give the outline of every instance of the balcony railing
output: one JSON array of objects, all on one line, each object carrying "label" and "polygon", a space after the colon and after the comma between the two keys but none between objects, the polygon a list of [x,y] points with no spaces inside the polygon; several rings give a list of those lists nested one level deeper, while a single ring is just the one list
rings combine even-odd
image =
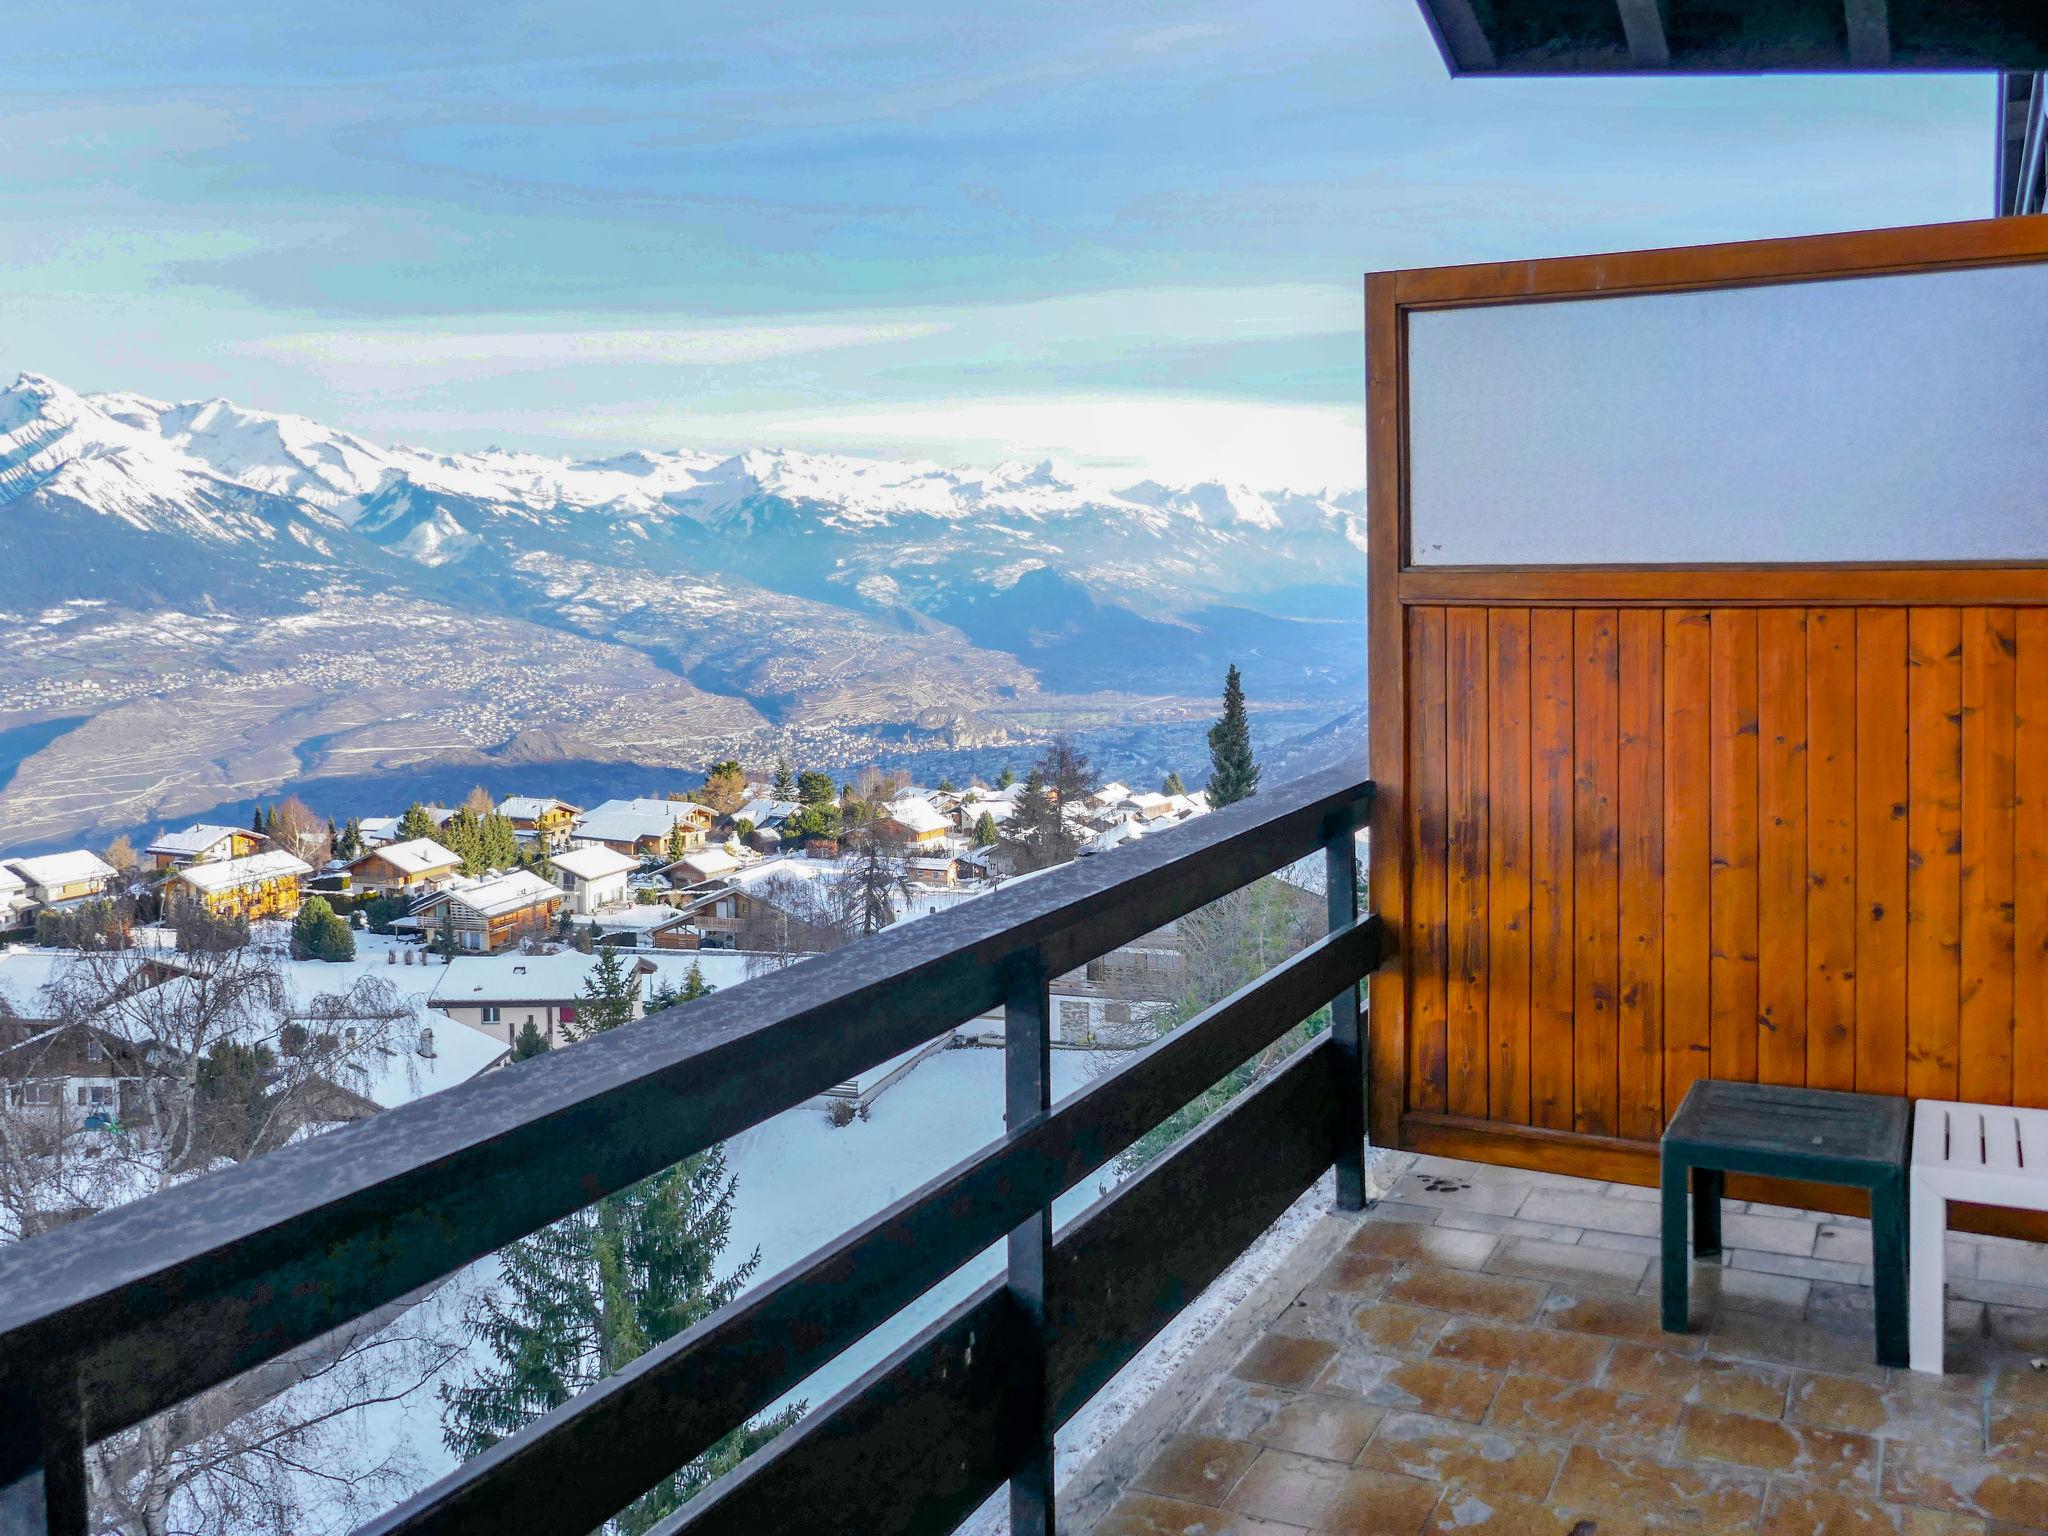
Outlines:
[{"label": "balcony railing", "polygon": [[[447,1276],[471,1262],[999,1005],[1006,1015],[1006,1135],[367,1525],[370,1532],[588,1532],[995,1243],[1008,1237],[1008,1269],[658,1527],[658,1531],[948,1532],[1007,1480],[1017,1536],[1051,1529],[1053,1433],[1334,1163],[1340,1206],[1362,1207],[1365,1100],[1357,985],[1380,959],[1380,927],[1358,910],[1354,849],[1372,787],[1341,771],[1291,783],[1118,852],[1077,863],[690,1005],[686,1020],[655,1017],[0,1251],[0,1527],[80,1536],[88,1529],[86,1446]],[[1050,1094],[1047,981],[1321,848],[1327,876],[1329,934],[1054,1106]],[[1053,1238],[1051,1201],[1327,1002],[1333,1027]]]}]

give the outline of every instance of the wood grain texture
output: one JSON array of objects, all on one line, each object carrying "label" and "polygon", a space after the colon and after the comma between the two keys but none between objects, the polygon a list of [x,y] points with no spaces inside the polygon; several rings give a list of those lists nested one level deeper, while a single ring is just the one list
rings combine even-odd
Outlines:
[{"label": "wood grain texture", "polygon": [[1711,788],[1710,1034],[1712,1075],[1725,1080],[1755,1081],[1758,1046],[1758,815],[1757,616],[1753,611],[1724,609],[1713,611],[1710,628],[1711,666],[1709,697]]},{"label": "wood grain texture", "polygon": [[1530,633],[1527,610],[1496,609],[1489,611],[1489,789],[1488,1096],[1491,1119],[1525,1125],[1530,1119],[1529,1067],[1531,983]]},{"label": "wood grain texture", "polygon": [[1530,1059],[1531,1123],[1551,1129],[1571,1130],[1574,1111],[1573,1020],[1576,1000],[1574,970],[1574,808],[1574,615],[1563,611],[1545,611],[1531,615],[1532,882]]},{"label": "wood grain texture", "polygon": [[1410,1106],[1439,1111],[1446,1107],[1447,1037],[1448,816],[1445,612],[1441,609],[1413,610],[1410,622],[1410,675],[1408,856],[1411,870],[1407,952],[1411,991]]},{"label": "wood grain texture", "polygon": [[2015,665],[2017,646],[2014,611],[2001,608],[1970,608],[1962,614],[1961,940],[1958,1079],[1960,1097],[1970,1102],[2011,1103],[2014,1086]]},{"label": "wood grain texture", "polygon": [[1710,911],[1711,859],[1708,811],[1711,793],[1711,735],[1707,703],[1711,672],[1710,617],[1705,609],[1676,609],[1665,612],[1664,761],[1663,825],[1665,870],[1663,926],[1664,978],[1664,1104],[1676,1108],[1695,1079],[1710,1074]]},{"label": "wood grain texture", "polygon": [[1489,1113],[1487,986],[1489,842],[1488,627],[1484,609],[1456,608],[1445,613],[1445,656],[1447,791],[1447,938],[1446,1103],[1450,1113],[1481,1116]]},{"label": "wood grain texture", "polygon": [[1806,660],[1806,613],[1799,609],[1764,610],[1757,614],[1759,843],[1758,862],[1758,1081],[1803,1086],[1807,1079],[1807,898],[1809,878]]},{"label": "wood grain texture", "polygon": [[1955,1098],[1958,1083],[1961,855],[1961,616],[1959,610],[1926,608],[1911,611],[1908,627],[1908,694],[1909,730],[1907,894],[1907,1092],[1914,1097]]},{"label": "wood grain texture", "polygon": [[1663,954],[1663,799],[1664,625],[1659,613],[1633,610],[1619,614],[1619,853],[1620,867],[1618,1039],[1619,1135],[1647,1140],[1661,1134],[1665,1118],[1662,1010]]},{"label": "wood grain texture", "polygon": [[1819,609],[1807,611],[1806,728],[1807,732],[1808,844],[1806,913],[1808,1086],[1847,1090],[1855,1086],[1856,950],[1856,801],[1856,614],[1850,610]]},{"label": "wood grain texture", "polygon": [[1906,1084],[1906,911],[1908,782],[1907,623],[1903,608],[1862,609],[1857,616],[1857,818],[1856,1091],[1901,1094]]},{"label": "wood grain texture", "polygon": [[1575,613],[1574,836],[1575,989],[1574,1038],[1574,1129],[1588,1135],[1612,1135],[1618,1120],[1618,944],[1620,901],[1619,833],[1619,652],[1617,615],[1611,610],[1581,610]]},{"label": "wood grain texture", "polygon": [[2014,958],[2014,1005],[2013,1028],[2014,1104],[2048,1109],[2048,610],[2022,610],[2015,615]]}]

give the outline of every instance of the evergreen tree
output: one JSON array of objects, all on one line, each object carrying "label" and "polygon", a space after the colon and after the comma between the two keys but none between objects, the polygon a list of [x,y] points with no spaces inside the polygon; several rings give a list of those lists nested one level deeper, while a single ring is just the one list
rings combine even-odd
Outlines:
[{"label": "evergreen tree", "polygon": [[991,812],[984,810],[974,824],[973,833],[973,847],[982,848],[994,846],[999,840],[999,829]]},{"label": "evergreen tree", "polygon": [[1173,796],[1186,794],[1185,786],[1177,770],[1168,771],[1162,784],[1161,794]]},{"label": "evergreen tree", "polygon": [[[721,1144],[504,1249],[499,1286],[480,1295],[467,1320],[473,1335],[493,1357],[464,1384],[441,1386],[444,1443],[465,1460],[560,1405],[732,1300],[759,1265],[758,1249],[721,1278],[718,1263],[729,1241],[736,1188]],[[736,1431],[606,1523],[613,1536],[639,1536],[691,1498],[711,1480],[794,1422],[805,1406],[801,1404]]]},{"label": "evergreen tree", "polygon": [[828,774],[816,771],[805,771],[799,775],[797,783],[797,798],[803,805],[830,805],[837,801],[839,791]]},{"label": "evergreen tree", "polygon": [[1253,755],[1239,668],[1233,663],[1228,669],[1225,685],[1223,714],[1208,735],[1213,768],[1207,789],[1211,807],[1220,808],[1255,795],[1260,771]]},{"label": "evergreen tree", "polygon": [[336,846],[336,856],[351,861],[361,856],[363,849],[361,824],[359,817],[351,816],[344,825]]},{"label": "evergreen tree", "polygon": [[778,757],[774,774],[771,793],[775,800],[785,802],[797,799],[797,780],[791,765],[786,757]]},{"label": "evergreen tree", "polygon": [[513,1061],[523,1061],[548,1051],[550,1047],[547,1037],[530,1017],[521,1027],[514,1042],[512,1054]]},{"label": "evergreen tree", "polygon": [[450,962],[459,954],[451,902],[444,902],[441,907],[440,941],[439,948],[444,962]]},{"label": "evergreen tree", "polygon": [[1023,793],[1016,802],[1014,812],[1005,825],[1004,830],[1017,856],[1021,869],[1027,872],[1051,866],[1073,856],[1072,836],[1067,831],[1059,807],[1053,800],[1039,771],[1034,767],[1026,779]]},{"label": "evergreen tree", "polygon": [[419,838],[435,838],[438,829],[423,805],[416,801],[408,807],[399,820],[397,831],[398,841],[407,841]]},{"label": "evergreen tree", "polygon": [[957,793],[957,785],[948,777],[941,777],[935,787],[936,792],[943,793]]},{"label": "evergreen tree", "polygon": [[599,948],[597,960],[583,986],[574,1020],[565,1023],[564,1032],[573,1043],[624,1025],[632,1020],[635,999],[632,978],[615,947],[607,944]]},{"label": "evergreen tree", "polygon": [[669,862],[673,863],[679,861],[690,851],[688,838],[684,823],[677,823],[671,827],[667,838],[666,851]]},{"label": "evergreen tree", "polygon": [[316,895],[306,899],[293,921],[290,939],[290,950],[295,959],[316,959],[336,963],[352,960],[356,954],[353,934],[347,921],[340,917],[324,897]]},{"label": "evergreen tree", "polygon": [[264,836],[266,832],[265,818],[263,808],[259,802],[252,811],[251,826],[251,832],[258,836]]},{"label": "evergreen tree", "polygon": [[702,972],[700,962],[693,959],[677,998],[681,1002],[695,1001],[712,994],[717,989],[707,982]]},{"label": "evergreen tree", "polygon": [[1016,784],[1016,778],[1010,766],[1006,764],[1001,771],[996,781],[996,788],[1006,790]]}]

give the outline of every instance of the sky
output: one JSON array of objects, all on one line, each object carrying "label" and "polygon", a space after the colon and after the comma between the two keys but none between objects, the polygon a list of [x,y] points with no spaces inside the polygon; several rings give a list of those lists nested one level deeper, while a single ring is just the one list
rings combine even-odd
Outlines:
[{"label": "sky", "polygon": [[793,448],[921,457],[963,467],[1049,457],[1184,480],[1217,475],[1269,488],[1354,485],[1363,479],[1361,275],[1370,270],[1980,217],[1992,211],[1991,76],[1517,81],[1449,78],[1413,0],[1299,0],[1291,5],[1101,3],[640,5],[221,0],[204,8],[81,0],[12,14],[0,72],[0,377],[31,369],[73,385],[300,412],[373,438],[447,449]]}]

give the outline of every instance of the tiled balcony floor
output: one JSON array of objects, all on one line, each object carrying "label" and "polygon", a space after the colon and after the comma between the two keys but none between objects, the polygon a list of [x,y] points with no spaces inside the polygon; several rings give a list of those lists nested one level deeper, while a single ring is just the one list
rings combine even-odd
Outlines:
[{"label": "tiled balcony floor", "polygon": [[1875,1366],[1866,1222],[1731,1202],[1724,1227],[1726,1264],[1694,1267],[1692,1334],[1669,1337],[1658,1326],[1655,1191],[1424,1157],[1258,1336],[1120,1491],[1094,1536],[1275,1536],[1307,1530],[1358,1536],[1634,1536],[1638,1533],[1949,1536],[2048,1532],[2048,1363],[2048,1248],[1990,1239],[1953,1239],[1947,1376],[1931,1379]]}]

